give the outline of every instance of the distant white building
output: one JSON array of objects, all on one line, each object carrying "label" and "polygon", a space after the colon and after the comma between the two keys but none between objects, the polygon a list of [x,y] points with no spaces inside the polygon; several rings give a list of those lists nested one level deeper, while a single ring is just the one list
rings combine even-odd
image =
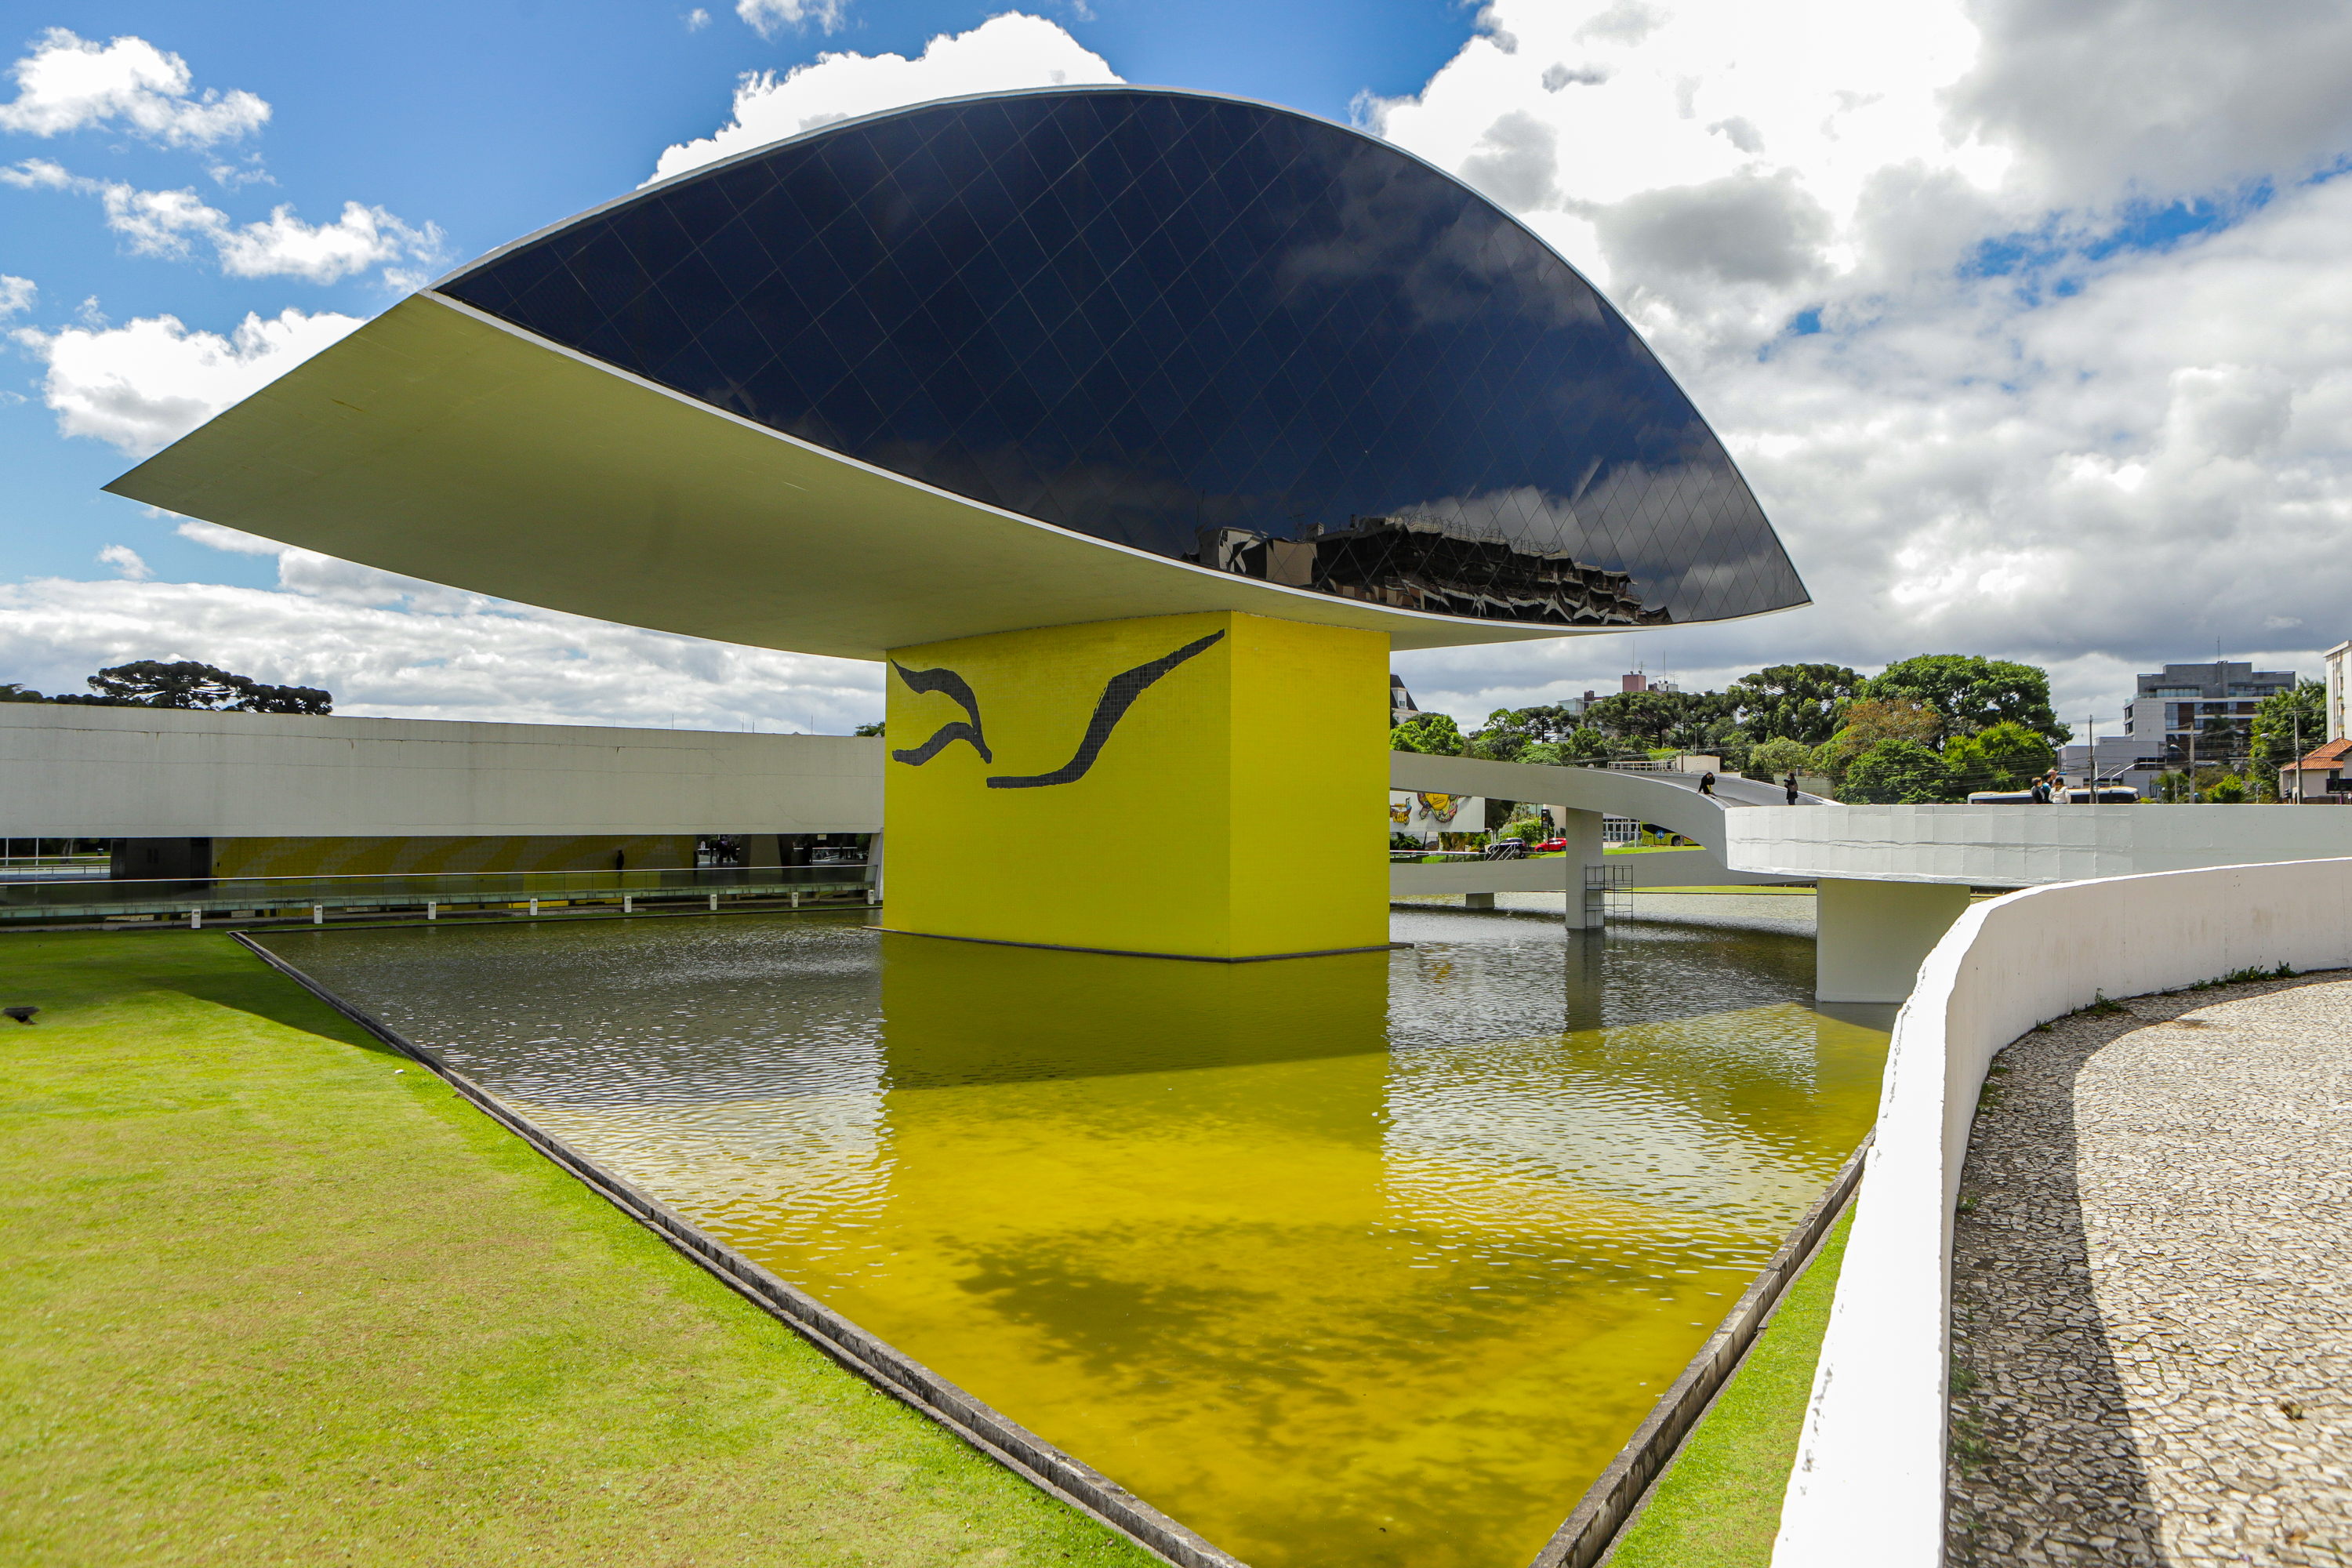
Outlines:
[{"label": "distant white building", "polygon": [[1392,727],[1418,715],[1420,711],[1401,677],[1392,673],[1391,686]]},{"label": "distant white building", "polygon": [[2344,642],[2327,649],[2323,657],[2325,667],[2326,741],[2344,740],[2347,735],[2347,658],[2352,652],[2352,642]]}]

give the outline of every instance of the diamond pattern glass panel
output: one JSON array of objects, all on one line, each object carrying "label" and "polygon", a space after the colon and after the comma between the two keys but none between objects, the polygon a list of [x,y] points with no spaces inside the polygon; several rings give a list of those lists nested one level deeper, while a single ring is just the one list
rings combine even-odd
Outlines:
[{"label": "diamond pattern glass panel", "polygon": [[1567,629],[1737,617],[1807,602],[1798,574],[1720,442],[1624,321],[1587,282],[1508,216],[1461,184],[1370,136],[1263,105],[1125,87],[1025,93],[927,106],[803,136],[662,185],[458,274],[442,291],[531,332],[782,432],[995,507],[1210,568],[1401,608]]}]

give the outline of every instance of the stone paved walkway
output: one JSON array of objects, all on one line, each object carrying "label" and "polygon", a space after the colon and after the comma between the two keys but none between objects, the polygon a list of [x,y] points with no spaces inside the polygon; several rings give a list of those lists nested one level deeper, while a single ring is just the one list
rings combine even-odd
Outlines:
[{"label": "stone paved walkway", "polygon": [[1965,1167],[1955,1249],[1950,1550],[1953,1563],[2352,1565],[2352,983],[2337,974],[2133,999],[2123,1015],[2080,1015],[2026,1036],[1997,1058]]}]

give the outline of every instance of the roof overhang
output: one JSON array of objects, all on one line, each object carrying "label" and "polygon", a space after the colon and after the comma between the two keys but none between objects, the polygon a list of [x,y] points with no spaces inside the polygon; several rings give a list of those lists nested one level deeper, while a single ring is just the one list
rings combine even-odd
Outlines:
[{"label": "roof overhang", "polygon": [[104,488],[162,509],[415,578],[587,616],[734,643],[872,660],[895,648],[1010,629],[1218,610],[1388,633],[1398,649],[1521,641],[1575,635],[1570,628],[1484,622],[1400,610],[1220,573],[1082,535],[938,489],[759,426],[538,338],[429,291],[410,298]]}]

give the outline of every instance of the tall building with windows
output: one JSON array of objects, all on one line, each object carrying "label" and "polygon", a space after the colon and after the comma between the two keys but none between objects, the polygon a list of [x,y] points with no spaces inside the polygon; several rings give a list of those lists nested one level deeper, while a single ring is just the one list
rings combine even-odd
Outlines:
[{"label": "tall building with windows", "polygon": [[2126,733],[2133,741],[2137,770],[2150,772],[2231,762],[2246,756],[2253,716],[2262,699],[2294,688],[2297,678],[2293,671],[2259,671],[2242,661],[2167,664],[2159,673],[2137,675],[2136,694],[2126,709]]}]

